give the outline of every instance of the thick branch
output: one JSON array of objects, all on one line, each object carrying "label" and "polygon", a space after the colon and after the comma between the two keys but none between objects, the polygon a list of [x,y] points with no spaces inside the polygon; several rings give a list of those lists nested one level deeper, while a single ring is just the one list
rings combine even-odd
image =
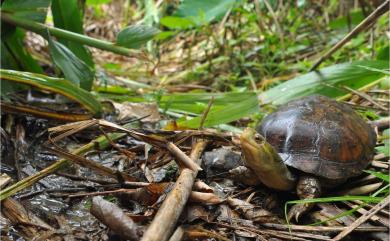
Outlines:
[{"label": "thick branch", "polygon": [[[181,173],[177,180],[174,188],[169,194],[159,209],[156,215],[146,231],[141,241],[164,241],[168,240],[174,229],[178,219],[184,208],[189,197],[198,171],[196,170],[193,171],[187,168],[184,168]],[[200,165],[201,160],[200,162],[199,158],[202,152],[206,145],[206,141],[200,141],[196,143],[196,144],[191,153],[190,157],[196,164]]]}]

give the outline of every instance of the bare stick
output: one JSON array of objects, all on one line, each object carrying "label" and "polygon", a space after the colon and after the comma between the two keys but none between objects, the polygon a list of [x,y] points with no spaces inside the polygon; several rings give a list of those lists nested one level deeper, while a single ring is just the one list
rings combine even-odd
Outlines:
[{"label": "bare stick", "polygon": [[380,129],[384,129],[389,127],[390,125],[390,117],[386,117],[375,121],[371,121],[368,123],[379,128]]},{"label": "bare stick", "polygon": [[171,237],[170,237],[169,241],[182,241],[185,235],[185,231],[182,226],[179,226],[175,231]]},{"label": "bare stick", "polygon": [[388,196],[366,213],[361,216],[356,220],[346,229],[340,233],[335,237],[331,240],[336,241],[338,241],[342,239],[354,230],[363,223],[365,222],[373,216],[379,211],[390,203],[390,197]]},{"label": "bare stick", "polygon": [[356,35],[365,29],[374,22],[381,16],[389,10],[389,0],[386,0],[386,1],[367,17],[358,25],[341,40],[335,45],[327,52],[314,64],[310,70],[311,71],[315,70],[322,62],[328,58],[336,51],[344,45]]},{"label": "bare stick", "polygon": [[193,171],[197,171],[202,170],[200,166],[190,158],[174,144],[171,142],[170,141],[167,145],[167,149],[171,152],[171,154],[175,156],[175,158],[178,163],[178,164],[182,164],[183,166],[192,170]]},{"label": "bare stick", "polygon": [[349,91],[359,96],[364,99],[365,99],[382,110],[386,111],[389,110],[385,107],[376,102],[371,96],[365,93],[361,92],[358,91],[353,89],[346,86],[344,86],[342,87]]},{"label": "bare stick", "polygon": [[[148,228],[145,232],[143,237],[140,241],[164,241],[168,240],[174,229],[178,219],[190,195],[198,170],[193,170],[186,168],[184,168],[181,173],[176,182],[175,186],[169,194],[159,209],[154,218],[152,222]],[[202,152],[206,145],[206,141],[198,141],[192,151],[190,156],[193,161],[193,163],[200,164],[199,158]]]}]

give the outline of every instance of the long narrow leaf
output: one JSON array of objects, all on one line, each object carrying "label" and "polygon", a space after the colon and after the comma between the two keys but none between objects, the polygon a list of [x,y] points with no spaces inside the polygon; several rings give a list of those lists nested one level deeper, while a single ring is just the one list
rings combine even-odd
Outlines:
[{"label": "long narrow leaf", "polygon": [[148,41],[150,40],[160,32],[159,30],[153,27],[144,25],[135,25],[127,27],[118,33],[117,37],[116,44],[122,46],[129,48],[139,48]]},{"label": "long narrow leaf", "polygon": [[336,197],[328,197],[311,199],[295,200],[286,202],[286,204],[295,204],[314,203],[322,203],[331,202],[350,201],[357,200],[369,202],[378,203],[384,198],[379,197],[363,196],[338,196]]},{"label": "long narrow leaf", "polygon": [[5,0],[1,5],[1,7],[2,11],[11,12],[17,17],[30,20],[35,21],[42,23],[45,21],[47,12],[50,2],[50,0]]},{"label": "long narrow leaf", "polygon": [[233,0],[200,0],[194,1],[188,0],[184,0],[180,4],[175,16],[186,18],[190,18],[199,25],[209,22],[213,20],[220,20],[225,14],[234,4],[237,1]]},{"label": "long narrow leaf", "polygon": [[389,183],[390,181],[390,175],[387,175],[383,173],[379,172],[369,171],[371,170],[366,170],[364,171],[375,176],[380,179],[381,179],[386,182]]},{"label": "long narrow leaf", "polygon": [[214,97],[213,106],[214,110],[218,109],[222,109],[231,104],[236,105],[247,99],[255,98],[256,93],[250,92],[238,93],[234,92],[226,93],[185,93],[165,95],[161,96],[158,102],[161,108],[173,110],[177,110],[199,114],[202,113],[204,109],[207,105],[211,97]]},{"label": "long narrow leaf", "polygon": [[52,58],[54,62],[62,71],[67,79],[71,81],[82,88],[86,90],[90,90],[93,82],[94,77],[94,73],[92,69],[76,56],[64,45],[49,38],[49,47]]},{"label": "long narrow leaf", "polygon": [[[71,31],[76,33],[83,34],[83,21],[82,16],[81,9],[79,5],[79,1],[75,0],[52,0],[51,7],[53,17],[54,25],[59,28]],[[67,40],[68,39],[58,38],[58,41],[66,46],[79,58],[84,62],[91,68],[94,69],[94,63],[91,54],[85,46],[79,43]]]},{"label": "long narrow leaf", "polygon": [[1,53],[2,58],[1,61],[2,68],[20,70],[32,72],[37,73],[43,73],[42,69],[37,62],[26,49],[24,46],[23,40],[25,35],[23,30],[15,27],[12,31],[8,32],[2,36]]},{"label": "long narrow leaf", "polygon": [[371,83],[385,76],[384,73],[376,71],[371,71],[366,68],[362,68],[361,66],[365,66],[371,68],[383,70],[387,69],[389,65],[389,61],[355,61],[357,62],[338,64],[324,68],[319,71],[314,71],[300,76],[285,82],[260,94],[260,100],[264,103],[282,104],[294,99],[314,94],[320,94],[332,97],[338,97],[349,93],[342,86],[346,86],[354,89],[358,89]]},{"label": "long narrow leaf", "polygon": [[18,71],[1,69],[0,72],[2,82],[5,81],[12,81],[18,83],[30,85],[36,87],[40,89],[49,91],[60,94],[66,97],[79,103],[83,106],[93,114],[95,115],[99,115],[101,111],[101,106],[99,102],[89,92],[77,87],[69,81],[64,79],[49,77],[44,75]]},{"label": "long narrow leaf", "polygon": [[[259,104],[256,93],[252,92],[247,92],[239,93],[233,92],[227,93],[182,93],[148,97],[149,96],[139,97],[140,96],[131,97],[122,95],[118,95],[99,93],[99,97],[103,99],[106,98],[114,99],[118,101],[143,102],[152,101],[157,101],[160,108],[164,111],[176,112],[189,114],[195,116],[199,115],[203,112],[211,98],[214,97],[213,105],[205,121],[204,126],[206,127],[229,123],[230,122],[252,114],[259,111]],[[199,126],[201,117],[199,116],[190,120],[178,122],[179,126],[190,128],[196,128]]]},{"label": "long narrow leaf", "polygon": [[[238,103],[230,103],[226,105],[221,108],[211,108],[205,120],[203,125],[206,127],[216,126],[216,125],[229,123],[229,122],[237,120],[243,117],[248,116],[259,111],[259,105],[256,93],[247,93],[247,95],[241,97],[241,101]],[[178,125],[182,127],[194,128],[198,128],[201,122],[202,116],[198,116],[190,120],[184,121],[179,122]]]}]

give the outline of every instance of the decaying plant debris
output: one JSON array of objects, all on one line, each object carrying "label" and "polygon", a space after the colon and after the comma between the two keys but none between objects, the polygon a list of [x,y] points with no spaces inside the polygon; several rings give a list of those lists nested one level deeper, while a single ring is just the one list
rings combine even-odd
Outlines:
[{"label": "decaying plant debris", "polygon": [[[286,240],[330,240],[336,236],[335,241],[352,231],[352,237],[363,236],[367,238],[374,234],[385,233],[389,222],[389,213],[383,208],[388,205],[389,199],[385,199],[376,206],[368,206],[355,202],[348,202],[335,206],[326,206],[319,203],[313,213],[307,216],[305,222],[312,220],[325,220],[329,217],[342,213],[351,205],[364,215],[359,218],[354,215],[327,221],[328,226],[307,226],[287,224],[283,212],[283,200],[287,200],[286,194],[273,191],[262,186],[242,183],[228,172],[234,166],[239,167],[242,162],[239,155],[240,149],[237,135],[226,133],[222,135],[210,129],[190,131],[158,131],[151,132],[146,129],[128,129],[129,125],[122,126],[102,120],[93,120],[72,123],[51,128],[47,139],[43,144],[45,150],[64,158],[53,163],[41,171],[2,190],[2,215],[12,221],[19,233],[25,237],[39,237],[43,240],[60,240],[65,234],[76,239],[84,237],[101,241],[104,231],[109,238],[115,236],[131,240],[174,240],[212,238],[222,240],[229,240],[233,237],[257,238],[261,240],[277,239]],[[56,220],[49,224],[34,216],[29,216],[20,203],[38,196],[43,196],[50,200],[59,200],[68,206],[64,210],[69,210],[78,203],[84,203],[81,212],[88,216],[88,204],[83,200],[92,200],[91,214],[99,221],[92,221],[94,232],[86,233],[86,227],[80,228],[69,226],[64,230],[63,221],[66,217],[61,212],[49,214],[45,219]],[[42,181],[51,179],[52,175],[68,179],[68,188],[54,189],[50,186],[30,189]],[[85,132],[92,136],[99,136],[86,145],[72,151],[67,149],[67,145],[83,136]],[[95,157],[101,155],[120,156],[125,163],[99,163],[105,159]],[[378,180],[374,178],[364,180],[358,178],[352,188],[360,188]],[[384,162],[381,156],[377,156],[372,168],[388,169],[388,163]],[[158,175],[164,176],[159,183],[149,182],[147,176],[152,175],[155,170],[160,170]],[[18,202],[10,198],[15,193],[22,198]],[[117,199],[116,205],[101,198]],[[258,182],[246,180],[250,183],[258,184]],[[376,185],[374,189],[379,189],[382,185]],[[30,191],[17,192],[26,188]],[[99,222],[107,226],[103,229]],[[101,143],[105,138],[106,144]]]}]

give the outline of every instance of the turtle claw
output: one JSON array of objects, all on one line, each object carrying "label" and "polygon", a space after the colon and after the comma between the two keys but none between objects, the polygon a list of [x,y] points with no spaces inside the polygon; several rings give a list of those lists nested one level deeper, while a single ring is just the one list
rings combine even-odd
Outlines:
[{"label": "turtle claw", "polygon": [[[321,192],[321,188],[319,180],[315,177],[309,176],[303,175],[305,176],[301,176],[298,182],[297,187],[297,193],[298,197],[302,200],[309,199],[311,199],[319,197]],[[295,204],[290,210],[287,217],[288,221],[289,221],[294,217],[296,222],[298,223],[299,217],[303,214],[309,211],[314,205],[314,203],[306,202],[307,203],[303,203]]]},{"label": "turtle claw", "polygon": [[299,217],[304,213],[308,211],[309,209],[308,205],[304,204],[297,204],[293,206],[288,213],[287,218],[289,222],[290,222],[293,217],[295,221],[297,224],[299,221]]}]

